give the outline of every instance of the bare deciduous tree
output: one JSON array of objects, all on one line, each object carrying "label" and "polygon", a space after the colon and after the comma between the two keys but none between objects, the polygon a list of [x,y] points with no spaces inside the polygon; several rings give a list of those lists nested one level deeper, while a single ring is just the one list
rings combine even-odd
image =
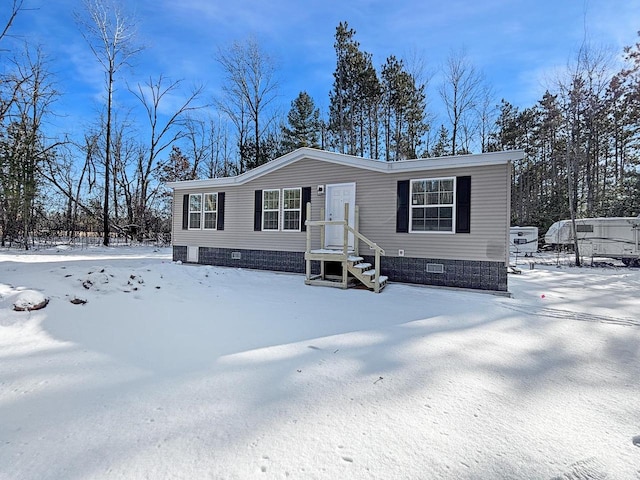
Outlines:
[{"label": "bare deciduous tree", "polygon": [[113,99],[116,74],[122,67],[126,66],[132,57],[143,48],[135,44],[135,22],[130,15],[125,13],[115,0],[85,0],[83,13],[76,14],[77,23],[94,56],[101,66],[105,75],[105,89],[107,94],[106,105],[104,173],[103,236],[103,244],[108,246],[110,229],[109,218],[109,206],[111,162]]},{"label": "bare deciduous tree", "polygon": [[0,33],[0,41],[6,36],[7,36],[9,31],[12,26],[15,19],[20,11],[23,10],[23,6],[24,0],[13,0],[11,3],[7,17],[8,17],[4,24]]},{"label": "bare deciduous tree", "polygon": [[149,122],[150,134],[148,145],[145,152],[139,156],[136,169],[138,188],[136,207],[136,216],[139,228],[138,235],[143,236],[146,231],[147,210],[150,199],[156,192],[149,187],[152,175],[160,166],[158,160],[159,156],[177,140],[187,135],[183,121],[188,113],[204,107],[193,103],[201,96],[203,88],[199,87],[192,91],[173,113],[166,115],[160,114],[163,101],[175,93],[179,88],[181,80],[168,81],[161,74],[157,80],[150,79],[145,85],[138,84],[137,89],[131,91],[142,104]]},{"label": "bare deciduous tree", "polygon": [[[576,265],[580,266],[580,260],[575,223],[576,216],[580,213],[590,216],[594,215],[594,198],[597,193],[596,182],[598,157],[601,147],[601,130],[603,130],[603,122],[608,121],[605,107],[607,88],[611,83],[612,77],[611,73],[610,53],[603,50],[595,49],[584,43],[578,52],[575,64],[568,67],[565,78],[557,82],[561,101],[564,107],[567,137],[566,148],[566,157],[568,177],[569,207],[576,259]],[[579,211],[579,189],[585,193],[585,202],[583,212]]]},{"label": "bare deciduous tree", "polygon": [[249,139],[247,125],[251,125],[254,144],[253,153],[248,159],[241,159],[240,172],[245,170],[247,160],[254,166],[261,164],[261,145],[264,133],[267,132],[274,118],[273,114],[269,116],[266,111],[277,95],[278,82],[275,77],[275,63],[271,56],[262,50],[256,39],[250,38],[243,43],[235,42],[226,50],[222,49],[218,50],[217,61],[222,66],[225,76],[225,82],[222,88],[225,97],[219,101],[219,106],[230,118],[238,130],[239,142],[238,148],[242,151]]},{"label": "bare deciduous tree", "polygon": [[481,152],[484,153],[488,151],[489,147],[489,141],[494,128],[497,117],[497,110],[495,96],[493,89],[487,85],[482,85],[476,108],[476,111],[478,119],[478,129],[480,140]]},{"label": "bare deciduous tree", "polygon": [[[0,195],[2,199],[2,231],[3,237],[7,234],[6,227],[11,222],[12,236],[23,238],[23,246],[28,249],[28,241],[32,226],[33,211],[41,182],[40,169],[47,158],[52,155],[59,142],[53,142],[45,137],[43,124],[45,117],[52,113],[51,106],[58,95],[54,87],[45,57],[39,48],[31,49],[25,45],[24,55],[13,59],[14,71],[10,78],[13,94],[9,109],[5,113],[6,126],[0,137]],[[12,212],[13,220],[8,219],[7,212]]]},{"label": "bare deciduous tree", "polygon": [[483,76],[470,61],[464,51],[449,54],[443,70],[443,82],[440,88],[439,92],[445,105],[446,111],[451,124],[451,154],[455,155],[458,151],[460,133],[465,122],[465,117],[474,112],[478,102],[483,82]]},{"label": "bare deciduous tree", "polygon": [[204,167],[204,174],[206,178],[227,177],[237,173],[237,165],[233,163],[232,150],[230,143],[230,137],[227,129],[227,125],[219,115],[216,119],[210,117],[208,121],[207,138],[207,143],[209,150]]},{"label": "bare deciduous tree", "polygon": [[[19,78],[19,76],[4,75],[0,77],[0,122],[2,122],[5,116],[12,106],[16,99],[19,90],[22,84],[26,79]],[[0,41],[7,36],[12,25],[19,12],[23,10],[23,0],[13,0],[6,16],[8,17],[0,34]],[[0,52],[4,51],[0,48]]]},{"label": "bare deciduous tree", "polygon": [[72,242],[76,234],[79,210],[83,211],[86,215],[93,216],[93,211],[83,203],[82,196],[85,180],[90,179],[87,183],[91,186],[91,177],[96,175],[92,172],[92,163],[91,158],[97,142],[96,136],[91,134],[85,134],[85,144],[77,147],[84,155],[83,163],[79,162],[76,154],[70,151],[71,144],[67,144],[54,158],[47,159],[40,171],[41,175],[63,196],[65,207],[64,215],[66,232]]}]

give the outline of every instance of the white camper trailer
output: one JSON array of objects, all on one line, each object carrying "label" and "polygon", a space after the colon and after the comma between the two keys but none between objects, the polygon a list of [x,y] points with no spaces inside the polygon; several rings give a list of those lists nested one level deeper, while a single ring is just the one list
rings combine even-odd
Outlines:
[{"label": "white camper trailer", "polygon": [[571,233],[571,220],[562,220],[552,224],[547,231],[544,238],[545,245],[558,249],[566,247],[573,243]]},{"label": "white camper trailer", "polygon": [[533,226],[527,226],[523,227],[515,226],[510,228],[510,241],[509,248],[511,253],[519,255],[523,254],[526,256],[532,256],[538,249],[538,228]]},{"label": "white camper trailer", "polygon": [[[580,254],[584,257],[602,257],[618,259],[628,266],[640,266],[640,217],[604,217],[602,218],[594,218],[576,219],[576,233]],[[557,246],[568,246],[573,244],[573,238],[571,234],[571,220],[563,220],[553,224],[545,235],[545,243]]]}]

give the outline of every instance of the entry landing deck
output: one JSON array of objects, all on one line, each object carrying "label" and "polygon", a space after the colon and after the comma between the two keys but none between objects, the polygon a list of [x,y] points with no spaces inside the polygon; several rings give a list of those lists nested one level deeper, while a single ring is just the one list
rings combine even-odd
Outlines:
[{"label": "entry landing deck", "polygon": [[[320,285],[347,288],[353,284],[353,280],[357,280],[369,289],[378,293],[386,286],[388,277],[380,275],[380,256],[384,254],[384,250],[361,234],[357,229],[350,226],[348,220],[349,205],[345,203],[345,215],[343,221],[306,221],[307,231],[307,247],[305,252],[306,270],[306,278],[305,283],[309,285]],[[324,228],[329,225],[343,225],[344,236],[344,244],[335,248],[329,248],[311,249],[311,227],[320,227],[321,235],[321,245],[324,244],[325,235]],[[358,254],[358,241],[362,241],[374,250],[375,266],[365,262]],[[325,274],[325,262],[339,262],[342,266],[342,275],[335,278]],[[311,261],[320,261],[320,275],[311,275]],[[349,245],[349,233],[355,238],[354,249]],[[311,216],[310,204],[307,204],[307,219]]]}]

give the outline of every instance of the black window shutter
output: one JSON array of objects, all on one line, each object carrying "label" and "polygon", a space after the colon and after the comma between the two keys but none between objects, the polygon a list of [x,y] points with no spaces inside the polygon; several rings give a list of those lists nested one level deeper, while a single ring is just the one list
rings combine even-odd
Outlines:
[{"label": "black window shutter", "polygon": [[302,189],[301,202],[302,200],[301,223],[301,231],[306,231],[306,227],[305,222],[307,220],[306,216],[307,212],[307,203],[311,202],[311,187],[303,187]]},{"label": "black window shutter", "polygon": [[254,231],[261,231],[262,219],[262,190],[255,190],[255,196],[254,219]]},{"label": "black window shutter", "polygon": [[183,210],[182,225],[182,229],[184,230],[188,229],[189,215],[189,194],[185,194],[184,196],[183,194]]},{"label": "black window shutter", "polygon": [[217,230],[224,230],[224,220],[225,198],[225,192],[217,192],[217,224],[216,226]]},{"label": "black window shutter", "polygon": [[409,229],[409,180],[402,180],[397,182],[397,203],[396,226],[396,233],[408,233]]},{"label": "black window shutter", "polygon": [[471,187],[471,176],[462,176],[456,178],[456,233],[470,233]]}]

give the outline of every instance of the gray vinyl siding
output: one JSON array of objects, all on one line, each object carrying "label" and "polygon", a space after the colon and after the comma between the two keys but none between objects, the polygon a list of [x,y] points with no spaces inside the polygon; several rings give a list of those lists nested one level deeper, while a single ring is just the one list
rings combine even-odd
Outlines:
[{"label": "gray vinyl siding", "polygon": [[[458,259],[505,262],[508,247],[509,209],[509,164],[433,170],[419,172],[381,173],[343,165],[304,159],[291,164],[241,185],[183,190],[179,189],[174,192],[173,213],[173,245],[304,252],[306,244],[306,232],[270,232],[254,231],[254,190],[296,187],[311,187],[312,220],[318,220],[326,197],[317,195],[317,185],[356,182],[356,203],[359,207],[361,233],[384,249],[387,256],[398,256],[398,250],[403,248],[406,257]],[[397,181],[410,179],[464,176],[471,176],[471,234],[433,233],[396,233],[396,209]],[[182,209],[183,195],[189,193],[209,193],[223,190],[226,194],[224,231],[182,230]],[[319,230],[312,227],[313,248],[320,248]],[[369,254],[369,248],[361,244],[361,254]]]}]

